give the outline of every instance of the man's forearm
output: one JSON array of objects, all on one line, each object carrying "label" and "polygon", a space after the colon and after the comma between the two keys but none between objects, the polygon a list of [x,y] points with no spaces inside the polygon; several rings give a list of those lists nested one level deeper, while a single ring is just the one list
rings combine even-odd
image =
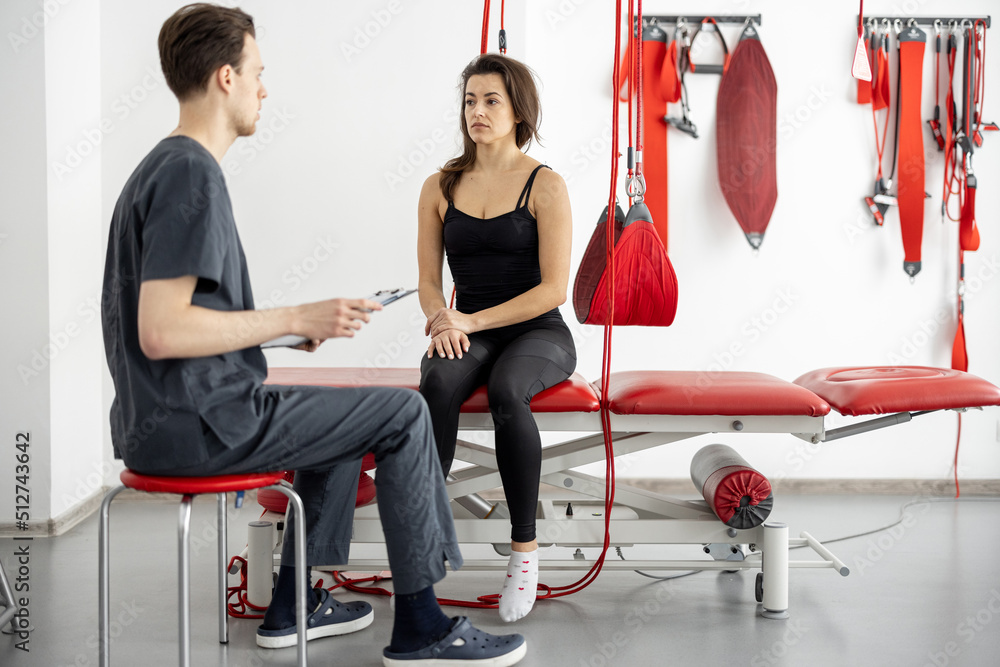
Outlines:
[{"label": "man's forearm", "polygon": [[165,316],[156,321],[140,323],[140,338],[143,352],[151,359],[186,358],[217,355],[257,345],[280,336],[295,332],[295,308],[279,308],[255,311],[219,311],[189,304],[172,316]]}]

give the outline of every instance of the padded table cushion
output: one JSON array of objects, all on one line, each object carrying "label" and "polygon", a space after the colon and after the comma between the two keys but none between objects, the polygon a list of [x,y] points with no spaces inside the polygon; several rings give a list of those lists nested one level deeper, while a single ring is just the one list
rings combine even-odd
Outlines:
[{"label": "padded table cushion", "polygon": [[[415,368],[308,368],[270,368],[266,384],[344,387],[369,386],[386,387],[399,387],[417,390],[419,385],[420,371]],[[531,412],[597,412],[600,408],[599,398],[591,384],[575,372],[569,379],[536,395],[531,402]],[[488,413],[489,409],[485,384],[475,390],[462,407],[462,412],[475,413]]]},{"label": "padded table cushion", "polygon": [[829,413],[830,405],[807,389],[772,376],[760,373],[731,371],[715,373],[688,371],[624,371],[611,374],[608,394],[611,411],[616,414],[669,415],[769,415],[822,416]]},{"label": "padded table cushion", "polygon": [[855,416],[1000,405],[1000,388],[976,376],[956,370],[917,366],[898,366],[894,367],[841,367],[820,369],[796,378],[795,383],[822,397],[841,414]]}]

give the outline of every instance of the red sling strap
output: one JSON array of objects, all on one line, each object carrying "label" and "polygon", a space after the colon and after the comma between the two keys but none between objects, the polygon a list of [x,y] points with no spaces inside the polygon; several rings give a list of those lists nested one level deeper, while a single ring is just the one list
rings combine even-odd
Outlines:
[{"label": "red sling strap", "polygon": [[898,35],[900,67],[899,131],[898,150],[899,172],[897,189],[900,221],[904,250],[904,270],[912,279],[921,269],[921,247],[924,217],[925,183],[925,170],[920,102],[921,98],[923,63],[926,34],[913,24]]},{"label": "red sling strap", "polygon": [[776,172],[776,81],[768,59],[761,44],[756,24],[748,23],[742,33],[727,70],[721,79],[717,101],[717,156],[719,183],[725,198],[752,248],[759,248],[777,199]]}]

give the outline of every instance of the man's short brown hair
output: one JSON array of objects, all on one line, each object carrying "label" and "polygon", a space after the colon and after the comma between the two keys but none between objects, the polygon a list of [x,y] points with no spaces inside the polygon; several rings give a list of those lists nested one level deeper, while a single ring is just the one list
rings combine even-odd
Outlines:
[{"label": "man's short brown hair", "polygon": [[206,3],[194,3],[181,8],[165,21],[159,33],[158,42],[161,65],[167,84],[180,101],[184,101],[194,94],[205,91],[210,77],[217,69],[225,65],[231,65],[239,74],[242,61],[242,54],[246,34],[256,37],[253,18],[238,8],[228,8]]}]

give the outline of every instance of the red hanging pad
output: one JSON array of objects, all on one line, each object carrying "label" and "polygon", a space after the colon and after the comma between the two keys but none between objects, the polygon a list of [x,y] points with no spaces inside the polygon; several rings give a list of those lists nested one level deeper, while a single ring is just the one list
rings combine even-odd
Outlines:
[{"label": "red hanging pad", "polygon": [[[605,207],[586,249],[576,276],[573,292],[573,304],[578,321],[584,324],[588,319],[594,294],[598,284],[606,269],[607,257],[606,241],[608,208]],[[614,241],[616,246],[621,235],[625,220],[625,215],[620,206],[616,206],[615,219]]]},{"label": "red hanging pad", "polygon": [[[677,281],[675,272],[653,224],[649,210],[643,203],[637,203],[629,210],[621,235],[615,246],[614,276],[615,300],[614,325],[669,326],[674,321],[677,305]],[[607,271],[604,266],[599,279],[589,300],[590,306],[581,319],[581,308],[577,308],[577,317],[584,324],[605,325],[608,316]],[[574,304],[576,307],[581,278],[587,281],[586,272],[592,268],[581,265],[574,288]],[[596,232],[591,243],[604,238],[603,231],[599,237]],[[580,289],[580,296],[585,299],[585,293]]]},{"label": "red hanging pad", "polygon": [[905,29],[899,36],[900,80],[898,157],[899,168],[897,197],[904,250],[904,271],[913,278],[921,269],[921,249],[925,202],[925,168],[921,114],[922,79],[926,34],[914,25]]},{"label": "red hanging pad", "polygon": [[727,202],[753,249],[760,246],[777,198],[776,173],[776,80],[754,24],[750,24],[744,29],[719,88],[717,106],[717,158],[720,187]]}]

